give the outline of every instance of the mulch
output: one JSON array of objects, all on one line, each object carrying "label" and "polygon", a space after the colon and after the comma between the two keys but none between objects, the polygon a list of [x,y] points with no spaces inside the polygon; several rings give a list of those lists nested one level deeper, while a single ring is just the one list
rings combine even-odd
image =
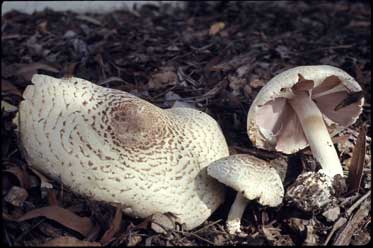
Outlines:
[{"label": "mulch", "polygon": [[[226,202],[201,226],[193,230],[174,229],[164,233],[158,233],[151,228],[148,220],[140,220],[120,215],[113,206],[83,198],[57,182],[49,180],[28,167],[17,145],[12,119],[22,98],[22,93],[35,72],[57,77],[76,76],[103,86],[127,91],[164,108],[171,107],[176,101],[187,103],[213,116],[221,126],[232,153],[249,153],[266,160],[283,159],[293,171],[286,179],[285,186],[291,184],[300,172],[318,167],[309,152],[303,151],[288,156],[255,148],[247,137],[246,120],[249,108],[256,95],[266,82],[281,71],[300,65],[329,64],[343,69],[360,83],[365,99],[362,114],[357,122],[342,133],[337,148],[346,173],[362,127],[366,126],[366,141],[368,148],[371,141],[371,60],[371,7],[369,1],[344,1],[234,2],[223,1],[219,2],[189,2],[184,9],[166,4],[158,5],[146,4],[131,11],[123,9],[104,14],[79,14],[71,11],[59,12],[48,9],[30,14],[13,11],[2,16],[2,83],[1,142],[3,208],[2,243],[11,246],[17,245],[34,246],[53,240],[52,244],[109,245],[273,245],[331,244],[358,245],[370,242],[371,219],[365,199],[370,200],[371,178],[371,151],[367,149],[362,166],[361,183],[357,191],[339,197],[340,218],[330,221],[321,213],[305,213],[286,203],[276,208],[266,208],[254,203],[247,207],[242,222],[243,235],[230,235],[225,231],[224,223],[235,194],[229,188]],[[72,212],[74,220],[84,226],[72,227],[57,217],[39,217],[16,221],[28,211],[47,207],[57,209],[57,205]],[[70,237],[60,241],[61,235]]]}]

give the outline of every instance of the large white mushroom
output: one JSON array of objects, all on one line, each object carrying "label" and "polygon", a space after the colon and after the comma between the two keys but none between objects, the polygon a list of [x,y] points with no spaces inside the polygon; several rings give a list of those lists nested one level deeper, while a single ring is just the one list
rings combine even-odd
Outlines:
[{"label": "large white mushroom", "polygon": [[98,86],[86,80],[74,77],[59,79],[44,75],[35,74],[32,79],[33,84],[28,86],[24,92],[18,115],[14,121],[18,123],[19,140],[26,159],[31,166],[62,182],[76,192],[96,200],[121,204],[124,212],[132,217],[147,217],[155,213],[173,213],[189,229],[196,227],[206,220],[210,215],[224,200],[224,187],[207,175],[205,167],[212,162],[228,155],[228,149],[225,139],[217,122],[207,114],[190,108],[180,108],[162,109],[144,100],[125,92]]},{"label": "large white mushroom", "polygon": [[227,231],[232,234],[241,232],[240,226],[243,213],[249,201],[258,201],[261,205],[275,207],[281,204],[284,194],[284,188],[280,177],[276,170],[267,162],[248,154],[237,154],[222,158],[211,163],[207,168],[208,174],[222,183],[236,190],[237,192],[235,200],[230,209],[226,223]]},{"label": "large white mushroom", "polygon": [[[343,172],[341,164],[331,138],[333,136],[356,121],[362,111],[364,101],[362,97],[353,98],[361,92],[361,87],[351,76],[344,71],[335,67],[326,65],[317,65],[315,66],[300,66],[285,71],[272,78],[259,92],[249,110],[247,122],[247,132],[253,144],[260,148],[279,151],[288,154],[295,153],[309,145],[314,157],[321,167],[320,176],[313,177],[311,181],[321,178],[332,183],[334,176],[339,175],[343,178]],[[321,187],[322,183],[313,183]],[[299,190],[296,195],[302,195]]]}]

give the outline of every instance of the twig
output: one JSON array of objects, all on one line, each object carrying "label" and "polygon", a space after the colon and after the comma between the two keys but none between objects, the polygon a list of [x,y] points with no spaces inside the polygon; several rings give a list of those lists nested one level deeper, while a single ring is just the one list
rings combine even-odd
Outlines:
[{"label": "twig", "polygon": [[[186,235],[190,235],[196,237],[196,238],[206,242],[214,246],[216,245],[215,243],[211,242],[211,241],[204,238],[194,233],[186,232],[177,230],[173,230],[173,232],[182,233],[180,234]],[[183,239],[186,237],[182,238]]]},{"label": "twig", "polygon": [[333,227],[323,245],[327,245],[331,238],[337,230],[343,226],[347,221],[347,219],[358,206],[371,194],[371,190],[370,190],[358,200],[345,212],[345,216],[338,219],[333,226]]},{"label": "twig", "polygon": [[220,218],[219,220],[218,220],[207,225],[202,227],[199,229],[193,232],[193,233],[197,233],[203,230],[216,224],[222,221],[221,220]]},{"label": "twig", "polygon": [[338,219],[333,226],[332,230],[331,231],[323,244],[325,247],[328,244],[331,238],[336,231],[344,225],[347,221],[347,219],[343,217],[342,217]]},{"label": "twig", "polygon": [[8,233],[7,230],[6,226],[4,226],[4,234],[7,242],[9,246],[13,246],[13,245],[11,241]]},{"label": "twig", "polygon": [[[335,46],[323,47],[318,48],[307,51],[306,52],[307,54],[320,51],[331,49],[346,49],[351,48],[355,45],[351,44],[347,44],[349,45],[339,45]],[[296,55],[299,55],[300,53],[295,52]]]},{"label": "twig", "polygon": [[[203,227],[202,227],[199,229],[193,232],[195,234],[203,230],[216,224],[220,222],[222,220],[220,219],[218,220]],[[183,237],[178,241],[183,241],[181,240],[185,239],[185,236]],[[218,233],[222,233],[224,232],[220,232]]]},{"label": "twig", "polygon": [[367,198],[370,196],[371,192],[371,190],[370,190],[358,200],[346,211],[346,215],[349,216],[350,216],[355,209]]},{"label": "twig", "polygon": [[14,242],[14,244],[18,243],[21,240],[29,233],[35,228],[47,219],[45,218],[44,218],[39,221],[28,230],[24,232],[19,236],[18,236]]},{"label": "twig", "polygon": [[7,158],[10,159],[18,150],[16,147],[14,150],[7,155]]},{"label": "twig", "polygon": [[358,228],[360,223],[364,220],[365,217],[369,215],[369,210],[370,208],[369,203],[364,202],[364,205],[360,208],[358,210],[355,214],[345,226],[343,230],[341,230],[335,240],[334,239],[333,245],[349,245],[351,241],[351,239],[353,235]]},{"label": "twig", "polygon": [[357,192],[352,195],[344,199],[340,204],[341,207],[345,207],[346,205],[350,204],[356,200],[356,198],[357,200],[359,196],[359,192],[358,194]]},{"label": "twig", "polygon": [[153,97],[152,96],[152,101],[154,101],[159,98],[163,96],[164,95],[165,95],[169,92],[175,89],[178,85],[176,83],[175,85],[171,87],[159,94]]}]

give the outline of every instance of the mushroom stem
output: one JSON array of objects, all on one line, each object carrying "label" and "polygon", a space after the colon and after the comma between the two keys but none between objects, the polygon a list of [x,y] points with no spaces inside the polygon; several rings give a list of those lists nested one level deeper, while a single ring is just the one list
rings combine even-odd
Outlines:
[{"label": "mushroom stem", "polygon": [[235,199],[230,209],[227,220],[226,225],[227,229],[230,234],[238,233],[241,232],[240,225],[242,216],[249,200],[244,197],[240,192],[239,193],[238,191]]},{"label": "mushroom stem", "polygon": [[337,174],[343,175],[342,167],[330,136],[326,126],[323,119],[322,114],[317,106],[310,97],[307,92],[299,92],[293,99],[289,99],[289,103],[295,111],[298,118],[302,126],[305,135],[310,145],[311,150],[315,158],[320,164],[325,174],[333,178]]}]

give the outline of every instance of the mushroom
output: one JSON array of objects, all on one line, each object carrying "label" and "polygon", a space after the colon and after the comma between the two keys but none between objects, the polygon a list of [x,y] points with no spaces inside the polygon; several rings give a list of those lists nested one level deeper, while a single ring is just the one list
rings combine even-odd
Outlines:
[{"label": "mushroom", "polygon": [[185,225],[186,229],[191,229],[201,224],[223,202],[225,194],[223,186],[207,175],[207,165],[216,160],[229,155],[227,143],[217,122],[207,114],[191,108],[180,108],[162,109],[148,102],[126,92],[102,87],[83,79],[73,77],[60,79],[44,75],[35,74],[32,79],[33,84],[26,87],[16,120],[18,127],[19,141],[26,160],[33,167],[56,179],[60,180],[74,191],[98,201],[104,201],[112,204],[119,203],[125,214],[135,217],[146,218],[155,213],[172,213]]},{"label": "mushroom", "polygon": [[208,175],[216,179],[220,182],[236,190],[237,192],[235,200],[230,209],[226,223],[226,226],[229,233],[233,234],[241,231],[240,228],[241,219],[247,204],[251,200],[257,200],[261,205],[266,206],[275,207],[281,204],[284,194],[284,188],[280,177],[276,170],[267,162],[251,155],[243,154],[236,154],[215,161],[208,165],[207,170]]},{"label": "mushroom", "polygon": [[279,151],[289,155],[309,146],[316,161],[320,163],[321,169],[320,173],[324,174],[332,179],[337,175],[343,176],[342,166],[332,142],[331,137],[355,122],[362,111],[362,106],[365,98],[355,96],[361,96],[361,87],[351,76],[344,71],[335,67],[326,65],[317,65],[315,66],[300,66],[285,71],[272,78],[259,92],[249,110],[247,122],[247,132],[253,144],[260,148]]}]

